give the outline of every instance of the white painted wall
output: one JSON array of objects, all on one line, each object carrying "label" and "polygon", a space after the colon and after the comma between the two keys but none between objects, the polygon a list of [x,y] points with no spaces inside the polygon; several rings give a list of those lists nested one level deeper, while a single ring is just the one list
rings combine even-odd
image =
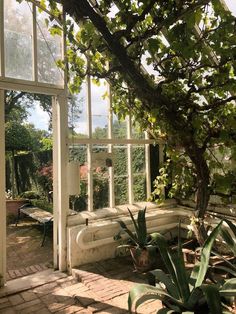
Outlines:
[{"label": "white painted wall", "polygon": [[[89,225],[87,226],[83,223],[86,213],[80,213],[84,216],[79,217],[80,214],[70,219],[70,227],[67,228],[68,248],[68,263],[69,269],[88,263],[103,260],[114,257],[118,254],[117,249],[118,242],[113,240],[113,236],[118,233],[120,227],[116,220],[120,219],[124,220],[128,225],[132,226],[130,217],[127,213],[127,208],[123,208],[121,214],[121,210],[118,210],[115,216],[115,209],[113,209],[113,213],[103,210],[105,217],[100,217],[96,219],[96,212],[92,218],[90,215]],[[146,215],[148,231],[151,232],[160,232],[165,233],[169,237],[170,235],[175,236],[177,235],[177,228],[180,216],[182,221],[185,219],[188,224],[192,211],[178,209],[170,205],[162,208],[152,205],[152,208],[149,208]],[[79,246],[76,240],[78,235],[82,230],[83,236],[80,240],[81,246]],[[80,219],[80,224],[73,225],[73,219]],[[138,208],[134,206],[132,212],[137,212]],[[172,235],[169,231],[171,227]]]}]

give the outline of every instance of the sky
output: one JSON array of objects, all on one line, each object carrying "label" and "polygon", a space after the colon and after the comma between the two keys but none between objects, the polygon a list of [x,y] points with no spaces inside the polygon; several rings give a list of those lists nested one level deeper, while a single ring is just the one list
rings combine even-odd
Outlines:
[{"label": "sky", "polygon": [[32,106],[29,110],[29,112],[30,116],[29,116],[27,121],[30,123],[34,124],[37,129],[39,129],[48,130],[49,120],[49,115],[41,109],[39,103],[37,102],[36,101],[33,108]]},{"label": "sky", "polygon": [[[34,124],[36,128],[40,129],[44,129],[47,130],[48,128],[49,118],[48,114],[41,109],[39,105],[39,103],[35,103],[34,107],[30,109],[30,115],[28,119],[28,122]],[[95,124],[98,126],[104,126],[106,118],[104,116],[104,100],[102,100],[101,96],[101,92],[100,92],[98,87],[94,86],[93,87],[93,94],[92,99],[93,103],[96,103],[96,115],[94,118]],[[87,120],[86,114],[83,114],[79,120],[78,129],[77,131],[84,132],[86,132],[86,118]],[[232,12],[236,17],[236,0],[224,0],[228,7]],[[85,94],[83,93],[82,98]]]},{"label": "sky", "polygon": [[236,17],[236,0],[224,0],[228,7],[232,12]]},{"label": "sky", "polygon": [[[105,99],[102,97],[106,91],[106,87],[103,82],[99,87],[93,83],[91,84],[92,94],[91,100],[92,106],[92,126],[93,132],[96,127],[104,127],[107,123],[108,120],[107,115],[107,111],[108,105],[107,98]],[[28,117],[27,122],[35,125],[35,128],[47,130],[49,122],[49,115],[40,108],[39,102],[35,102],[34,106],[29,109],[30,116]],[[86,100],[86,92],[85,85],[83,85],[82,91],[77,97],[78,100],[80,100],[79,108],[82,112],[80,115],[79,119],[75,119],[74,122],[76,132],[81,133],[87,134],[87,123]]]}]

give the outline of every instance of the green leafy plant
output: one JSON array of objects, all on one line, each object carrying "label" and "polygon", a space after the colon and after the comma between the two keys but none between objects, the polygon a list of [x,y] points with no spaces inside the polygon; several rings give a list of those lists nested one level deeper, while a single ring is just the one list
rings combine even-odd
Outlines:
[{"label": "green leafy plant", "polygon": [[166,240],[161,234],[157,235],[157,244],[168,274],[160,269],[151,272],[155,277],[156,286],[146,285],[137,285],[130,291],[128,301],[130,313],[134,306],[135,309],[146,300],[153,299],[160,299],[165,307],[161,309],[156,313],[160,314],[167,313],[202,313],[222,314],[230,313],[227,306],[227,302],[233,301],[229,298],[235,297],[236,293],[236,278],[221,281],[215,284],[205,282],[212,247],[216,238],[221,233],[223,221],[221,221],[213,230],[206,240],[202,249],[201,259],[194,267],[190,275],[190,277],[185,268],[181,240],[179,242],[177,251],[170,251]]},{"label": "green leafy plant", "polygon": [[146,208],[138,210],[138,214],[136,219],[130,210],[128,209],[132,223],[134,231],[128,228],[126,224],[121,220],[118,221],[121,227],[121,231],[113,238],[116,240],[122,239],[121,234],[123,231],[128,235],[128,239],[125,243],[118,246],[118,248],[129,248],[131,255],[133,259],[136,270],[143,272],[148,270],[153,269],[156,263],[157,256],[156,233],[148,234],[147,230],[146,221]]},{"label": "green leafy plant", "polygon": [[114,239],[117,240],[121,239],[121,233],[124,232],[128,235],[128,242],[124,245],[131,246],[135,246],[141,248],[141,249],[149,245],[155,244],[155,237],[156,233],[151,234],[149,235],[147,231],[146,220],[146,208],[142,209],[141,208],[138,212],[137,219],[135,220],[134,216],[130,210],[131,209],[128,209],[130,217],[131,217],[133,228],[134,226],[134,232],[129,229],[124,221],[120,220],[118,222],[120,225],[122,230],[116,235],[115,235]]}]

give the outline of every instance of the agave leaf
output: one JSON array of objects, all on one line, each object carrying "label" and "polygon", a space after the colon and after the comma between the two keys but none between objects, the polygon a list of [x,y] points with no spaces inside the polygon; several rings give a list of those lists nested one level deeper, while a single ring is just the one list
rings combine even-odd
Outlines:
[{"label": "agave leaf", "polygon": [[119,223],[124,232],[126,232],[131,239],[133,240],[136,245],[138,245],[138,240],[135,234],[130,231],[126,225],[122,220],[118,220],[117,222]]},{"label": "agave leaf", "polygon": [[129,208],[128,209],[129,213],[133,223],[135,230],[137,236],[139,233],[139,229],[137,223],[134,218],[133,214]]},{"label": "agave leaf", "polygon": [[229,289],[225,290],[220,290],[220,296],[227,298],[228,297],[235,297],[236,295],[236,289]]},{"label": "agave leaf", "polygon": [[145,216],[146,212],[146,206],[145,208],[138,211],[138,215],[137,220],[139,233],[137,235],[138,239],[139,237],[140,245],[145,246],[147,243],[147,233],[146,220]]},{"label": "agave leaf", "polygon": [[236,238],[236,228],[235,224],[230,221],[231,220],[224,219],[224,220],[228,225],[234,234]]},{"label": "agave leaf", "polygon": [[217,286],[211,284],[209,285],[203,284],[205,285],[201,285],[200,288],[203,292],[206,298],[207,303],[211,314],[222,314],[222,308],[219,291]]},{"label": "agave leaf", "polygon": [[177,278],[171,255],[169,251],[168,245],[164,236],[160,234],[158,234],[157,237],[157,246],[159,250],[163,261],[170,275],[172,280],[176,286],[177,287],[179,296],[181,296],[180,290],[179,290]]},{"label": "agave leaf", "polygon": [[203,246],[201,253],[201,257],[199,271],[196,271],[196,269],[194,269],[191,275],[191,279],[196,280],[195,285],[193,286],[197,287],[201,286],[205,278],[206,273],[208,268],[209,260],[211,252],[212,247],[215,240],[221,229],[221,228],[223,221],[221,221],[213,230],[206,240]]},{"label": "agave leaf", "polygon": [[186,275],[186,271],[182,264],[179,260],[177,253],[170,252],[165,237],[160,234],[159,233],[157,244],[164,263],[171,277],[171,278],[175,285],[178,290],[178,294],[184,303],[185,302],[186,302],[188,298],[190,293],[187,279]]},{"label": "agave leaf", "polygon": [[234,254],[235,256],[236,254],[236,243],[228,231],[229,230],[227,230],[224,228],[221,229],[221,234],[224,240],[227,244],[231,250]]},{"label": "agave leaf", "polygon": [[186,271],[184,262],[178,254],[174,253],[175,254],[172,254],[171,258],[176,275],[180,293],[181,294],[181,298],[185,304],[188,300],[190,295],[190,291],[188,282],[187,273]]},{"label": "agave leaf", "polygon": [[158,299],[162,301],[166,298],[171,301],[174,306],[174,304],[181,307],[182,307],[182,303],[178,300],[171,296],[169,293],[159,286],[160,287],[154,287],[149,285],[143,284],[139,284],[132,288],[129,293],[128,300],[128,304],[129,310],[131,313],[133,306],[135,310],[135,312],[139,305],[148,300]]},{"label": "agave leaf", "polygon": [[213,251],[212,252],[212,253],[220,258],[231,268],[236,271],[236,266],[228,260],[223,256],[217,252]]},{"label": "agave leaf", "polygon": [[157,281],[158,282],[160,282],[164,284],[167,290],[174,298],[178,299],[181,297],[178,294],[178,289],[177,291],[176,287],[171,279],[170,275],[165,273],[160,269],[158,269],[148,272],[153,275]]},{"label": "agave leaf", "polygon": [[158,240],[158,237],[159,233],[151,233],[150,235],[150,239],[149,244],[153,245],[157,245],[156,244]]},{"label": "agave leaf", "polygon": [[187,301],[190,295],[190,291],[188,282],[188,278],[187,273],[185,268],[185,264],[184,260],[183,251],[182,245],[180,232],[181,228],[181,221],[179,221],[178,236],[178,255],[177,257],[178,259],[175,264],[176,268],[177,277],[179,282],[180,282],[181,287],[182,295],[184,302],[188,302]]},{"label": "agave leaf", "polygon": [[226,273],[230,273],[232,276],[236,277],[236,271],[232,270],[230,267],[222,266],[216,266],[212,267],[214,269],[212,270],[217,269],[222,270],[226,272]]},{"label": "agave leaf", "polygon": [[194,266],[190,275],[189,282],[190,287],[190,291],[193,291],[195,287],[196,279],[198,275],[200,267],[200,262],[196,262]]},{"label": "agave leaf", "polygon": [[168,314],[177,313],[173,310],[171,310],[167,308],[163,308],[161,309],[156,313],[159,314]]},{"label": "agave leaf", "polygon": [[188,308],[193,309],[194,307],[203,296],[203,293],[199,287],[194,289],[193,289],[191,293],[187,303],[186,306]]},{"label": "agave leaf", "polygon": [[[224,283],[221,287],[220,291],[229,289],[231,290],[233,290],[231,289],[236,290],[236,278],[232,278],[227,280],[224,282]],[[236,297],[236,294],[235,295]]]},{"label": "agave leaf", "polygon": [[227,280],[226,280],[222,286],[221,287],[219,291],[220,295],[225,298],[224,299],[223,301],[226,301],[226,303],[231,305],[235,302],[236,298],[236,278],[232,278]]}]

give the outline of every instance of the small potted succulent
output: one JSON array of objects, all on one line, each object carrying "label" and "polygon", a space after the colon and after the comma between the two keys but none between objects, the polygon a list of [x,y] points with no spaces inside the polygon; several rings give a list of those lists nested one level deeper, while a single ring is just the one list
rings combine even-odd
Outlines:
[{"label": "small potted succulent", "polygon": [[134,231],[131,231],[123,221],[121,220],[118,221],[121,227],[121,231],[113,238],[116,240],[122,239],[121,234],[125,232],[128,237],[127,241],[123,244],[119,245],[118,248],[128,248],[132,257],[134,263],[135,269],[139,272],[145,272],[155,268],[157,260],[157,246],[155,245],[156,233],[150,234],[147,233],[146,218],[145,216],[146,212],[146,208],[138,210],[138,214],[136,220],[131,211],[128,209],[132,222]]}]

